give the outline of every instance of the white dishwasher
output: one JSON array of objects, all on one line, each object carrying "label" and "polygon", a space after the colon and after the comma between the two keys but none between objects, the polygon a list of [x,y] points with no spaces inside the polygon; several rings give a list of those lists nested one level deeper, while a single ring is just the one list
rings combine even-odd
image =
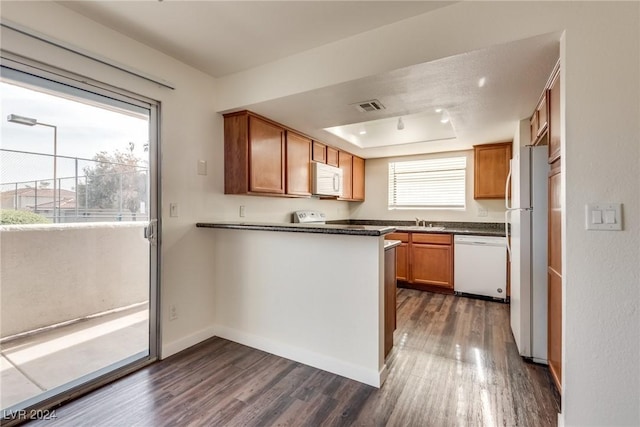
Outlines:
[{"label": "white dishwasher", "polygon": [[506,237],[459,235],[454,235],[454,291],[458,293],[484,296],[502,300],[506,300]]}]

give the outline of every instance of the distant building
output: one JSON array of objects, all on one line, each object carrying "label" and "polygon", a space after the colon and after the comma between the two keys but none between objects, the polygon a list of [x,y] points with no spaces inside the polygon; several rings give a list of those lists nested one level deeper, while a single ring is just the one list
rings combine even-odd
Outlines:
[{"label": "distant building", "polygon": [[[44,214],[52,212],[54,197],[53,189],[49,188],[19,188],[14,190],[4,191],[0,193],[1,197],[1,209],[26,210],[33,212]],[[76,201],[76,192],[70,190],[56,189],[57,197],[56,203],[60,209],[75,209]]]}]

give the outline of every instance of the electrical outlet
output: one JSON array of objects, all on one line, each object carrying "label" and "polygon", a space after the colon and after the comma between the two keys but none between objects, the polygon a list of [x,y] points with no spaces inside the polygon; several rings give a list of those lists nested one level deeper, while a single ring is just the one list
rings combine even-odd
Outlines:
[{"label": "electrical outlet", "polygon": [[239,216],[241,217],[245,217],[245,206],[243,205],[241,205],[239,209]]},{"label": "electrical outlet", "polygon": [[174,304],[170,305],[169,320],[172,321],[177,319],[178,318],[178,314],[176,305],[172,305]]},{"label": "electrical outlet", "polygon": [[486,208],[479,207],[477,213],[478,217],[487,217],[488,215],[488,209]]}]

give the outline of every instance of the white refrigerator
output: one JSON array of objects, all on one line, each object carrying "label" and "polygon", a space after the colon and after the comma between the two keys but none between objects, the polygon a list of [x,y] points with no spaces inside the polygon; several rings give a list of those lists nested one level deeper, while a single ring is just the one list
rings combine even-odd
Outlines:
[{"label": "white refrigerator", "polygon": [[507,188],[511,187],[512,193],[511,201],[507,198],[505,202],[506,206],[505,219],[506,225],[510,227],[511,242],[508,248],[511,265],[510,317],[511,327],[520,355],[539,363],[547,364],[547,261],[548,205],[548,147],[544,146],[533,147],[528,146],[520,149],[511,161],[509,177],[507,181]]}]

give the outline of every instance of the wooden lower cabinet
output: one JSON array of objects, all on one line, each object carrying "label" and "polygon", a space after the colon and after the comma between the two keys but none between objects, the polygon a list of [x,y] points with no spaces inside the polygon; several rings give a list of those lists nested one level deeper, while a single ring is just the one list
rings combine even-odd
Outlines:
[{"label": "wooden lower cabinet", "polygon": [[402,243],[396,247],[396,276],[397,280],[408,281],[409,261],[409,243]]},{"label": "wooden lower cabinet", "polygon": [[390,233],[385,236],[385,240],[398,240],[402,242],[399,246],[396,247],[396,268],[395,268],[397,280],[405,282],[408,281],[409,275],[409,233]]},{"label": "wooden lower cabinet", "polygon": [[396,263],[397,247],[385,250],[384,263],[384,287],[385,291],[384,308],[384,354],[386,358],[393,346],[393,334],[396,328]]},{"label": "wooden lower cabinet", "polygon": [[429,285],[449,288],[453,288],[453,273],[452,269],[453,255],[452,245],[422,244],[412,243],[410,251],[410,283]]},{"label": "wooden lower cabinet", "polygon": [[442,291],[448,293],[453,293],[453,247],[451,234],[407,233],[391,233],[384,237],[389,240],[399,240],[403,242],[396,249],[396,279],[404,286],[425,290]]},{"label": "wooden lower cabinet", "polygon": [[561,365],[562,355],[562,277],[556,272],[549,267],[548,274],[548,358],[549,368],[556,386],[561,393],[562,390],[561,385],[562,363]]}]

